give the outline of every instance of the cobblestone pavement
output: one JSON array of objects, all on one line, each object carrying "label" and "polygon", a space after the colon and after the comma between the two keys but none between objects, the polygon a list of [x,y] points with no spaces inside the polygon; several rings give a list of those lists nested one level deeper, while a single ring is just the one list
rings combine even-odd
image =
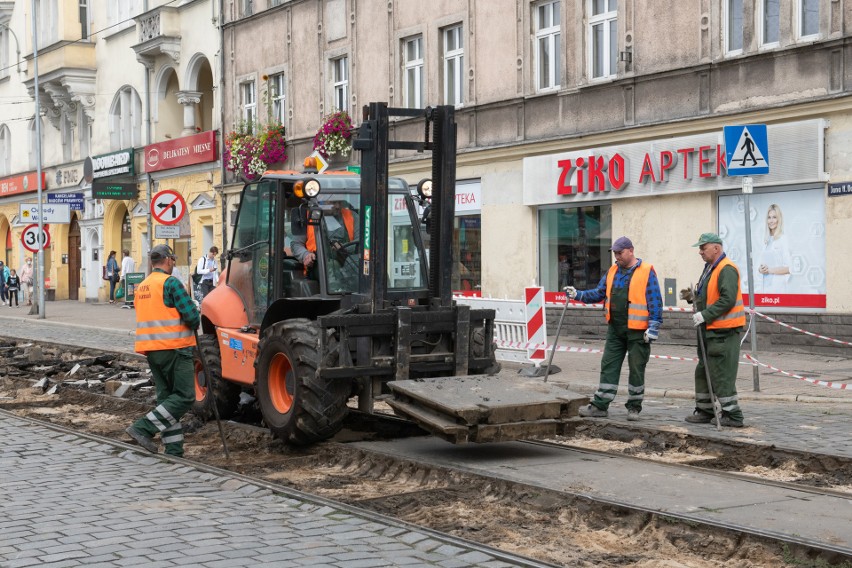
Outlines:
[{"label": "cobblestone pavement", "polygon": [[346,511],[277,493],[230,476],[206,473],[184,462],[174,462],[47,428],[0,412],[0,472],[0,567],[59,566],[147,567],[184,566],[223,568],[264,565],[350,568],[387,566],[500,567],[515,566],[491,555],[399,525],[379,522]]}]

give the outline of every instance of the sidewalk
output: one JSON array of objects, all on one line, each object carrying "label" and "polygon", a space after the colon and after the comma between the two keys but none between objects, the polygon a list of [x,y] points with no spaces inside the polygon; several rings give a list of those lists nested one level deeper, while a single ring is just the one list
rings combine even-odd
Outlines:
[{"label": "sidewalk", "polygon": [[[119,305],[82,303],[74,301],[47,302],[45,319],[27,315],[27,308],[10,309],[0,306],[0,335],[133,352],[133,335],[135,327],[135,309],[122,309]],[[759,392],[755,392],[752,366],[743,357],[738,378],[738,393],[742,400],[852,403],[852,347],[848,357],[771,351],[757,353],[756,359],[784,371],[815,380],[849,385],[845,390],[817,385],[760,367]],[[696,346],[669,343],[654,344],[646,373],[646,397],[692,398],[694,394],[694,362],[690,360],[662,359],[653,356],[664,356],[687,359],[696,358]],[[552,363],[562,370],[548,380],[567,386],[578,393],[592,395],[598,383],[600,368],[600,353],[557,352]],[[603,350],[604,341],[562,334],[558,347]],[[619,395],[626,393],[627,366],[625,361]],[[503,363],[504,372],[513,372],[522,366],[514,363]]]}]

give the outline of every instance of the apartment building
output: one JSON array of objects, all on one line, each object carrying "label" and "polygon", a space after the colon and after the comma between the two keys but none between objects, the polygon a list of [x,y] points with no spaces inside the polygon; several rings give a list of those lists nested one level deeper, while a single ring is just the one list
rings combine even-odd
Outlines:
[{"label": "apartment building", "polygon": [[[702,231],[720,232],[730,256],[743,267],[747,265],[744,199],[741,178],[727,174],[723,126],[767,124],[769,174],[754,176],[749,207],[757,304],[772,309],[850,314],[852,297],[841,258],[850,226],[852,166],[850,104],[852,4],[835,0],[439,0],[433,2],[333,0],[225,0],[225,125],[227,129],[249,113],[273,113],[287,129],[293,167],[312,150],[311,139],[323,116],[336,107],[348,110],[357,121],[361,106],[375,99],[406,108],[449,103],[458,109],[458,205],[456,252],[476,270],[472,294],[519,299],[525,286],[540,282],[554,299],[562,286],[592,287],[613,261],[608,248],[614,238],[626,234],[635,242],[637,255],[652,262],[661,278],[681,288],[699,277],[703,264],[692,245]],[[429,175],[427,162],[416,155],[397,153],[391,170],[413,183]],[[412,135],[403,119],[395,124],[399,134]],[[783,228],[769,234],[770,217]],[[676,305],[676,289],[665,301]]]}]

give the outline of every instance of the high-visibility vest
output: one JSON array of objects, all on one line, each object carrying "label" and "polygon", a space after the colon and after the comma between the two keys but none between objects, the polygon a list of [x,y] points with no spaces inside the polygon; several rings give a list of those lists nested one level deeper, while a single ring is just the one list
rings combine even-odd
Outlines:
[{"label": "high-visibility vest", "polygon": [[[651,271],[654,266],[643,262],[634,269],[633,274],[628,286],[628,329],[641,330],[648,330],[649,313],[646,296],[646,291]],[[618,264],[613,264],[607,273],[605,310],[607,323],[610,321],[610,299],[613,282],[618,269]]]},{"label": "high-visibility vest", "polygon": [[[341,216],[350,241],[354,238],[354,217],[352,211],[349,209],[341,209]],[[317,249],[315,237],[315,225],[309,225],[307,229],[306,247],[307,251],[316,252]]]},{"label": "high-visibility vest", "polygon": [[154,271],[135,289],[134,302],[137,320],[135,348],[136,352],[144,354],[151,351],[169,350],[186,347],[191,347],[195,345],[194,332],[181,319],[177,309],[166,307],[164,300],[164,283],[170,276],[166,273]]},{"label": "high-visibility vest", "polygon": [[718,276],[724,266],[732,266],[737,273],[737,280],[736,303],[729,311],[713,321],[706,324],[706,329],[723,329],[741,327],[746,326],[746,320],[741,291],[740,286],[740,279],[738,269],[734,263],[725,257],[714,267],[708,280],[707,289],[707,305],[710,306],[719,300],[720,296],[718,286]]}]

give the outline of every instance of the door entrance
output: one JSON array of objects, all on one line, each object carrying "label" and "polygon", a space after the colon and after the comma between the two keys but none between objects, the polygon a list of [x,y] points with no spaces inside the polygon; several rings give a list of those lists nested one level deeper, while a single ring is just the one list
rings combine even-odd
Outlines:
[{"label": "door entrance", "polygon": [[72,220],[69,230],[68,243],[68,276],[69,300],[78,300],[79,291],[81,280],[80,274],[81,264],[81,244],[80,229],[76,215]]}]

